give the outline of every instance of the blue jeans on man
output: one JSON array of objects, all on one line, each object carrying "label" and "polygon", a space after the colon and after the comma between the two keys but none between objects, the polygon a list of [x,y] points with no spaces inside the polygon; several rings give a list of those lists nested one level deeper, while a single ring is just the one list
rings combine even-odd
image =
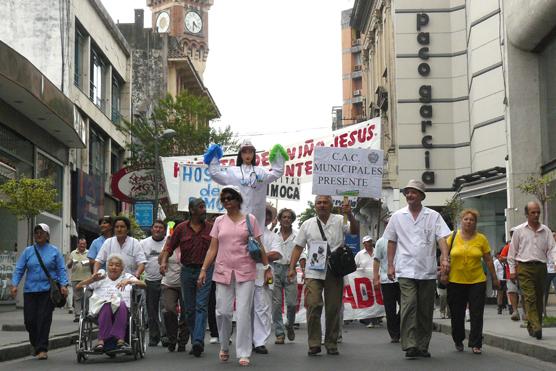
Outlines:
[{"label": "blue jeans on man", "polygon": [[181,271],[181,277],[183,298],[185,303],[185,309],[186,317],[191,336],[192,351],[195,356],[200,356],[204,349],[204,341],[207,318],[207,312],[208,304],[212,282],[213,266],[209,267],[206,272],[205,284],[201,288],[197,288],[197,282],[201,267],[200,265],[183,265]]}]

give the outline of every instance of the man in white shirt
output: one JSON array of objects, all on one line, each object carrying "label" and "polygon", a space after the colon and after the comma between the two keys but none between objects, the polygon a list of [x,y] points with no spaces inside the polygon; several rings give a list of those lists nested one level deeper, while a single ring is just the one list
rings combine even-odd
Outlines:
[{"label": "man in white shirt", "polygon": [[364,248],[358,252],[355,256],[355,262],[358,269],[368,269],[373,270],[373,252],[375,244],[371,237],[367,235],[363,237],[362,241]]},{"label": "man in white shirt", "polygon": [[542,339],[542,323],[544,291],[547,277],[547,269],[546,264],[549,256],[552,261],[556,261],[556,243],[549,228],[540,222],[541,209],[537,202],[529,202],[525,207],[525,213],[527,217],[527,222],[520,225],[514,230],[511,241],[507,260],[510,272],[510,280],[515,281],[519,277],[519,284],[523,294],[525,310],[527,314],[527,329],[530,336]]},{"label": "man in white shirt", "polygon": [[288,272],[288,277],[292,282],[296,277],[296,265],[304,247],[308,249],[305,274],[305,303],[307,310],[307,317],[309,356],[315,356],[321,352],[321,335],[322,331],[320,323],[323,305],[325,305],[326,328],[325,333],[325,346],[329,355],[338,355],[339,316],[342,304],[343,284],[343,277],[338,277],[327,270],[327,246],[331,253],[344,244],[344,234],[349,232],[353,234],[359,234],[359,224],[354,217],[349,203],[343,203],[342,208],[343,213],[347,215],[349,226],[344,224],[342,215],[332,214],[332,196],[317,195],[315,199],[315,206],[316,216],[305,221],[302,225],[295,240],[295,247],[293,251]]},{"label": "man in white shirt", "polygon": [[[272,282],[264,282],[265,269],[263,263],[257,263],[257,276],[255,282],[253,313],[253,343],[255,353],[262,354],[268,354],[268,349],[265,347],[272,330],[272,290],[270,286]],[[268,229],[274,217],[275,209],[271,206],[267,204],[265,214],[265,227],[261,241],[265,249],[269,262],[279,260],[282,256],[282,242],[277,234]]]},{"label": "man in white shirt", "polygon": [[159,257],[166,241],[166,226],[164,222],[160,220],[156,220],[151,227],[151,236],[142,240],[140,245],[146,257],[147,261],[145,265],[145,282],[147,286],[146,293],[146,299],[148,319],[149,335],[149,346],[157,346],[160,341],[163,340],[163,346],[167,346],[166,342],[163,338],[165,337],[164,325],[161,319],[161,284],[162,276],[160,272]]},{"label": "man in white shirt", "polygon": [[436,242],[441,248],[441,272],[445,273],[449,271],[448,249],[445,238],[450,234],[450,230],[438,212],[423,206],[422,202],[425,198],[425,186],[423,182],[411,179],[403,190],[408,206],[397,211],[391,216],[390,221],[384,232],[383,237],[388,240],[388,278],[393,281],[397,276],[400,287],[401,297],[401,340],[402,350],[406,351],[406,357],[410,358],[423,357],[427,358],[431,356],[428,349],[432,332],[432,320],[434,308],[435,288],[437,274],[436,251]]},{"label": "man in white shirt", "polygon": [[[296,218],[295,211],[285,208],[278,213],[278,220],[280,224],[280,230],[277,234],[282,241],[282,258],[273,263],[274,272],[273,305],[273,320],[276,339],[275,344],[284,344],[285,338],[285,329],[290,342],[295,339],[294,325],[296,312],[297,296],[297,280],[291,281],[288,280],[287,273],[292,253],[295,246],[294,241],[297,234],[291,227]],[[285,303],[284,307],[286,311],[287,323],[284,328],[282,310],[284,296],[285,298]]]},{"label": "man in white shirt", "polygon": [[[373,273],[373,283],[375,291],[381,290],[386,315],[387,325],[387,329],[391,339],[391,343],[399,343],[400,339],[400,314],[398,308],[399,304],[401,308],[400,299],[400,288],[396,278],[391,281],[387,274],[388,270],[387,247],[388,241],[382,236],[376,243],[374,252]],[[388,225],[389,219],[384,220],[385,227]]]}]

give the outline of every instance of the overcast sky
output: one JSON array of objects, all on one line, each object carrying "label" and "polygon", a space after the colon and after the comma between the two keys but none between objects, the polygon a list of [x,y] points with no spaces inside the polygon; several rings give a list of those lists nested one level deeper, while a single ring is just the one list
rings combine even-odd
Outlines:
[{"label": "overcast sky", "polygon": [[[341,43],[341,11],[352,7],[354,0],[215,0],[209,14],[209,53],[204,80],[223,116],[216,125],[221,126],[229,125],[240,138],[250,137],[258,150],[267,149],[276,143],[286,145],[315,136],[321,136],[331,131],[331,108],[342,104]],[[147,21],[151,19],[145,0],[101,0],[114,20],[124,23],[133,22],[134,8],[145,8]]]}]

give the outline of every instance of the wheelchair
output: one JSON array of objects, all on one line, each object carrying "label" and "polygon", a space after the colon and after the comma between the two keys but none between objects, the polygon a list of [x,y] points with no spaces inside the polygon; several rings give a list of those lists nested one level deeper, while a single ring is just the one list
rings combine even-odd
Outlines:
[{"label": "wheelchair", "polygon": [[93,343],[96,342],[98,331],[98,323],[96,315],[89,315],[89,300],[93,293],[93,289],[83,288],[84,293],[81,305],[82,307],[81,314],[79,320],[79,331],[78,338],[76,342],[76,354],[78,363],[84,363],[92,356],[105,355],[113,359],[118,355],[132,355],[135,360],[145,357],[146,349],[146,309],[140,297],[145,294],[143,289],[133,286],[131,293],[131,305],[129,309],[128,325],[126,339],[130,347],[117,348],[115,344],[105,343],[105,349],[101,352],[95,351]]}]

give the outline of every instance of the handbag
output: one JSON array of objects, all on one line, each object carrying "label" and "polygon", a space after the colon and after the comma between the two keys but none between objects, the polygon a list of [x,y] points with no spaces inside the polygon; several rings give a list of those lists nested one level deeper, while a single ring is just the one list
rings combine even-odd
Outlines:
[{"label": "handbag", "polygon": [[246,221],[248,232],[247,249],[250,256],[256,263],[262,262],[261,246],[260,245],[253,235],[249,215],[248,213],[246,216]]},{"label": "handbag", "polygon": [[46,275],[49,281],[50,285],[50,290],[49,295],[51,300],[55,307],[61,308],[61,307],[65,306],[66,302],[66,298],[61,292],[61,287],[60,283],[52,278],[47,270],[41,257],[35,244],[34,246],[35,252],[42,269]]},{"label": "handbag", "polygon": [[[357,266],[355,262],[355,257],[352,250],[344,244],[340,246],[332,252],[330,252],[330,248],[327,243],[328,253],[327,269],[335,276],[341,278],[357,270]],[[319,219],[317,217],[317,222],[321,236],[324,241],[327,241],[326,237],[323,230],[322,225]]]},{"label": "handbag", "polygon": [[[449,283],[449,274],[439,272],[438,275],[438,279],[439,283],[445,286],[446,285]],[[448,258],[449,258],[454,241],[457,234],[457,230],[456,227],[452,233],[452,237],[449,248],[448,253]]]}]

